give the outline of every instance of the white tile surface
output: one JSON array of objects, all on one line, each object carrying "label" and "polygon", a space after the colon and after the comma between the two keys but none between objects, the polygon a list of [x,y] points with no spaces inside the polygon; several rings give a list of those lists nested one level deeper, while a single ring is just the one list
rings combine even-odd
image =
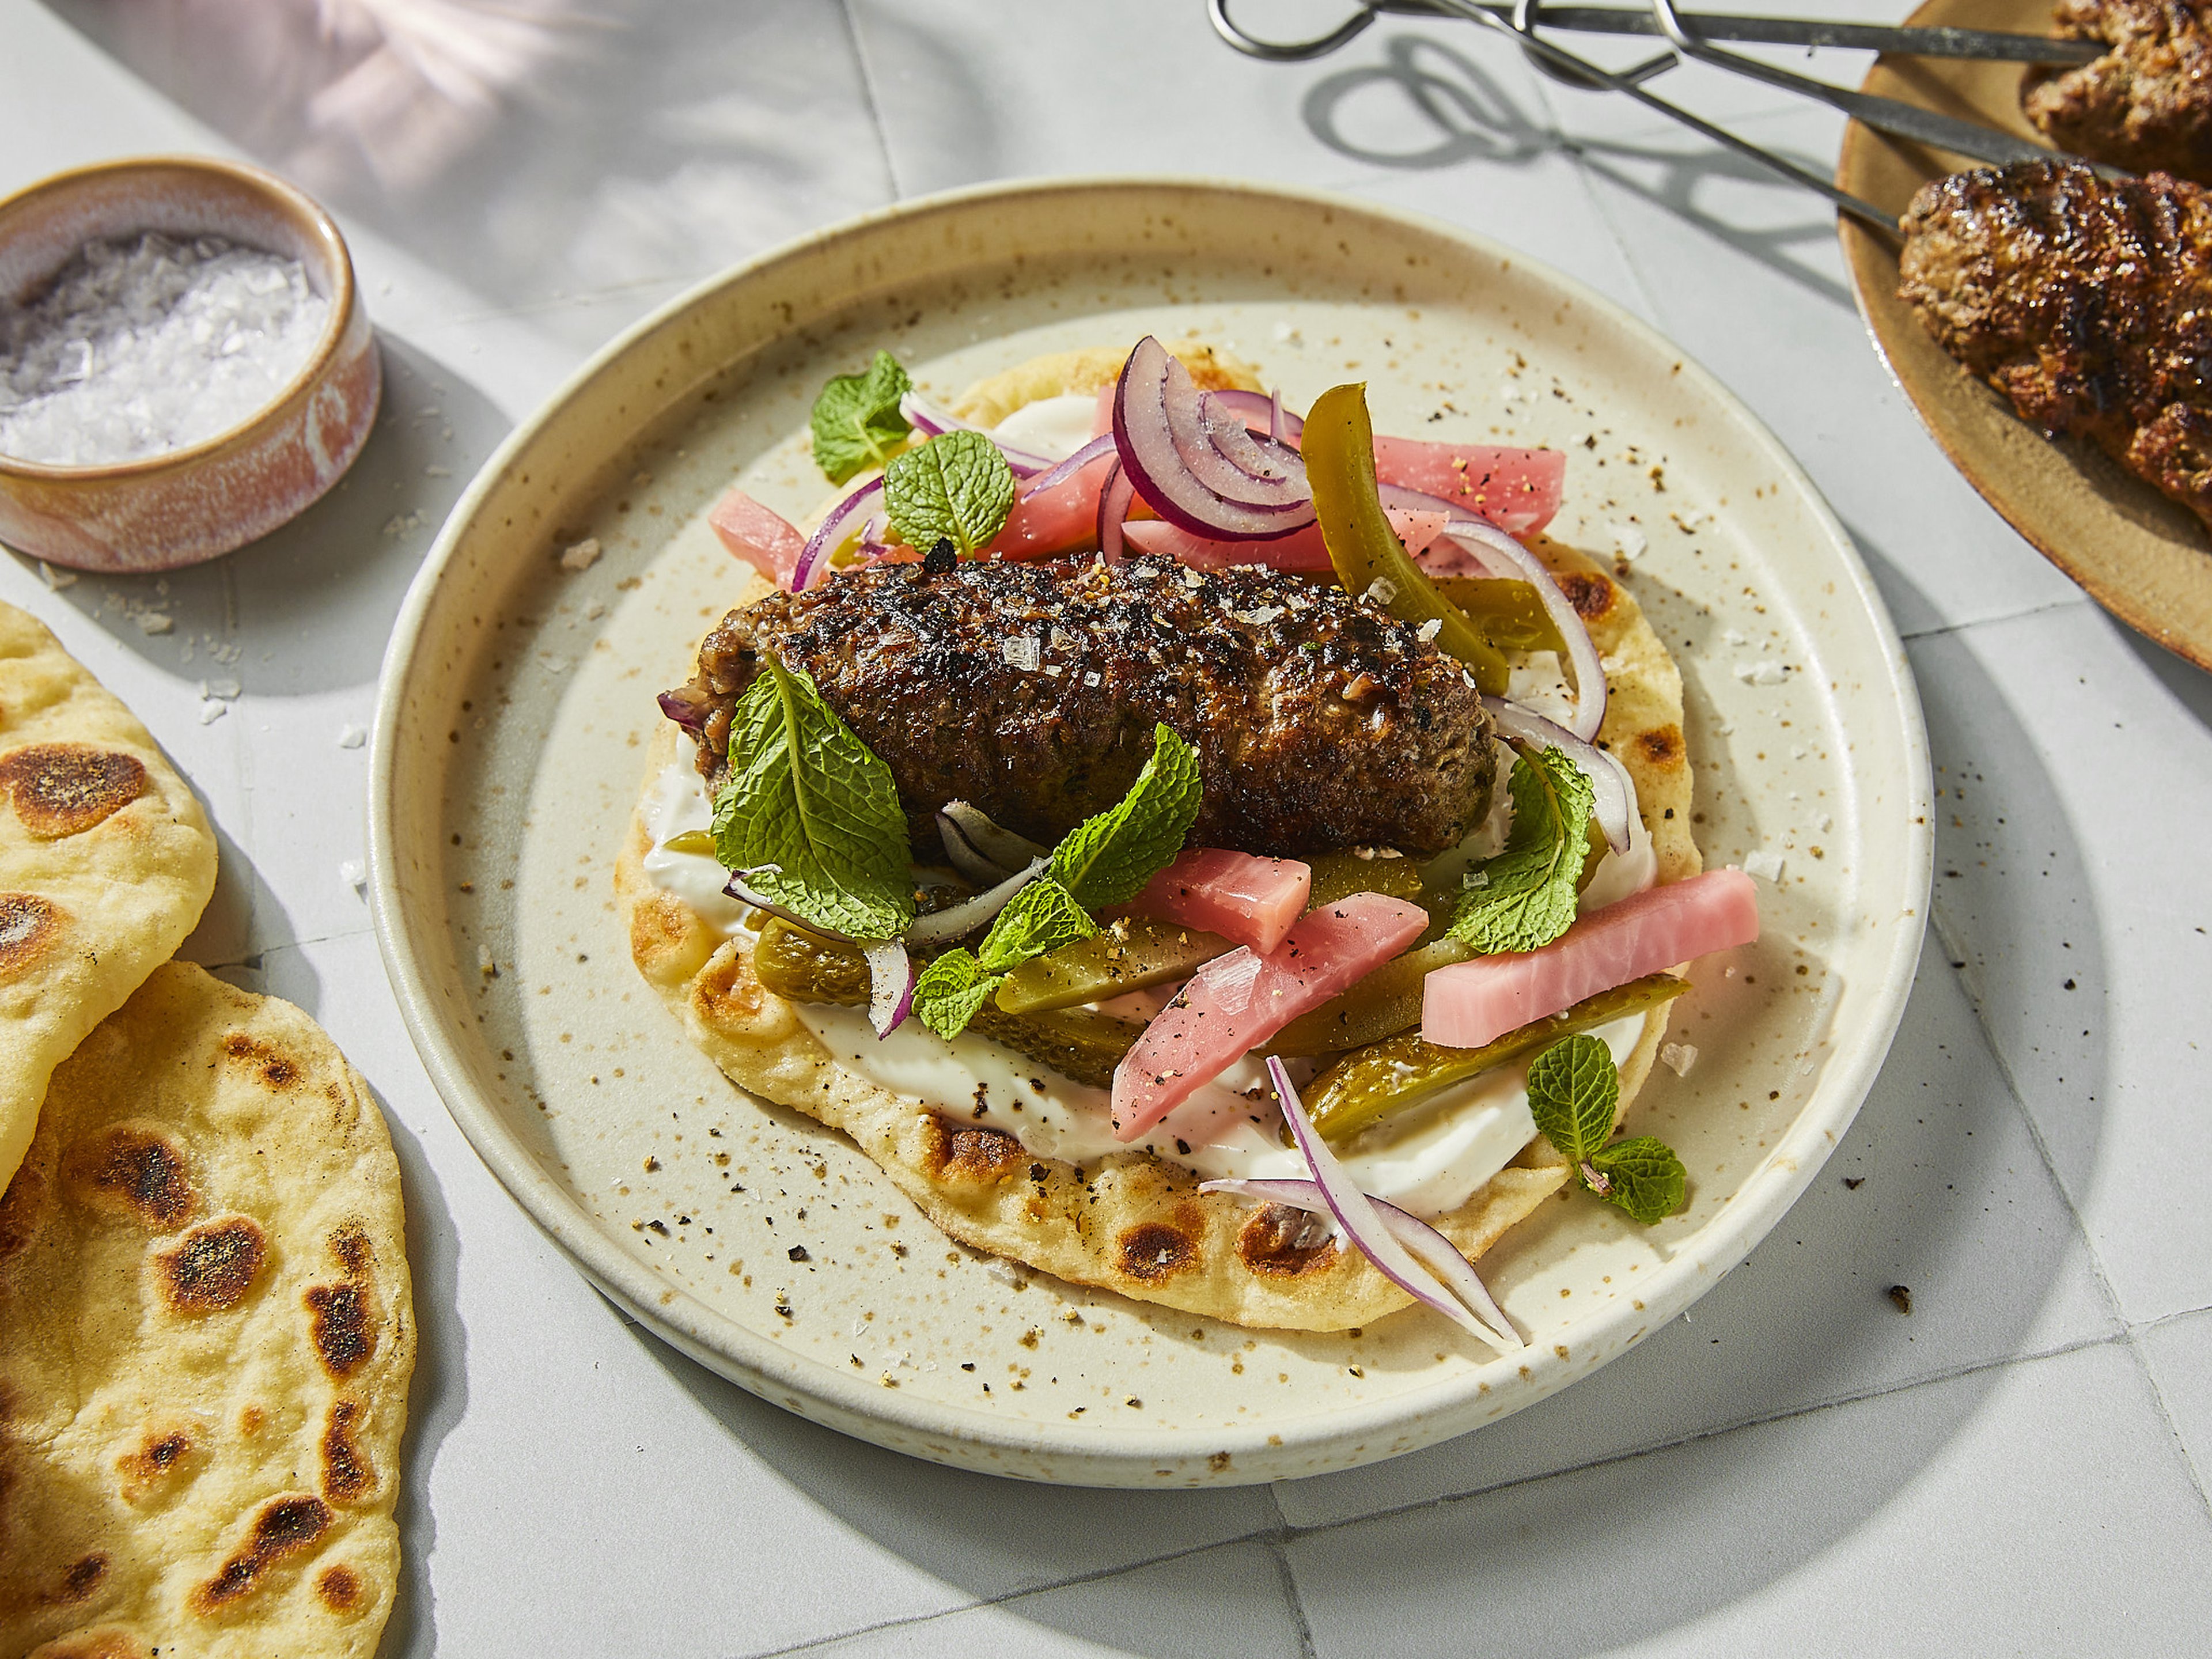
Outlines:
[{"label": "white tile surface", "polygon": [[[379,1091],[402,1157],[422,1336],[401,1516],[409,1567],[386,1654],[758,1653],[827,1643],[855,1653],[1725,1652],[2191,1651],[2211,1578],[2212,1253],[2202,1207],[2159,1196],[2212,1187],[2202,1130],[2212,890],[2187,854],[2212,806],[2212,681],[2121,634],[2009,532],[1947,466],[1865,346],[1825,211],[1631,110],[1555,88],[1471,32],[1388,18],[1329,63],[1273,69],[1216,44],[1196,0],[1076,6],[588,0],[552,66],[431,137],[459,159],[427,181],[301,125],[296,100],[356,63],[297,40],[312,0],[0,0],[0,192],[82,161],[167,149],[253,155],[296,170],[340,212],[386,354],[387,410],[347,487],[286,532],[198,573],[48,591],[33,567],[0,559],[0,597],[30,607],[138,712],[202,790],[224,839],[222,886],[188,953],[315,1012]],[[903,194],[999,177],[1151,168],[1330,185],[1474,227],[1570,270],[1668,331],[1778,427],[1858,536],[1915,647],[1944,788],[1936,933],[1896,1052],[1847,1143],[1771,1240],[1694,1311],[1583,1386],[1475,1437],[1382,1468],[1268,1491],[1121,1495],[1018,1486],[896,1458],[764,1407],[644,1336],[587,1287],[474,1158],[411,1052],[342,863],[359,856],[366,753],[337,739],[366,715],[400,594],[474,465],[592,349],[690,280],[791,234]],[[1835,123],[1749,86],[1684,72],[1656,87],[1826,167]],[[1284,33],[1337,15],[1329,0],[1243,1]],[[239,682],[204,724],[202,680]]]},{"label": "white tile surface", "polygon": [[1921,1386],[1499,1492],[1298,1539],[1287,1552],[1319,1659],[1502,1650],[1531,1659],[1589,1653],[1693,1656],[2148,1653],[2191,1650],[2212,1611],[2212,1525],[2140,1370],[2124,1347],[2109,1344]]},{"label": "white tile surface", "polygon": [[2128,1320],[2138,1322],[2212,1304],[2212,1215],[2201,1206],[2153,1199],[2212,1179],[2212,1143],[2202,1134],[2209,1068],[2203,988],[2212,982],[2212,868],[2185,854],[2212,810],[2212,680],[2137,640],[2094,609],[2075,606],[1915,643],[1911,654],[1927,702],[1938,793],[1934,923],[1964,970],[1999,1057],[2034,1121]]},{"label": "white tile surface", "polygon": [[[1626,1358],[1543,1404],[1446,1444],[1377,1466],[1277,1486],[1284,1516],[1294,1526],[1322,1525],[1415,1502],[1482,1490],[2000,1360],[2107,1338],[2119,1331],[2065,1202],[2047,1172],[1955,978],[1936,946],[1923,956],[1919,981],[1887,1066],[1844,1142],[1778,1228],[1720,1286]],[[1911,1314],[1901,1315],[1887,1291],[1899,1284],[1910,1291]]]}]

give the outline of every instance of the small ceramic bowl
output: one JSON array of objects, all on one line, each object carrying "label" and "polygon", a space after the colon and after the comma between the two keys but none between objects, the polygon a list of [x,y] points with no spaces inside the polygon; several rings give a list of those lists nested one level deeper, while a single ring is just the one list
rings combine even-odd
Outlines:
[{"label": "small ceramic bowl", "polygon": [[199,157],[158,157],[109,162],[58,174],[0,203],[0,301],[27,303],[88,241],[155,230],[175,235],[215,234],[301,261],[312,289],[330,301],[330,320],[306,364],[276,398],[240,423],[203,441],[132,461],[82,466],[45,465],[0,454],[0,543],[56,564],[107,573],[161,571],[205,561],[255,539],[297,515],[332,486],[356,457],[372,426],[380,396],[380,362],[343,239],[328,213],[288,183],[253,167]]}]

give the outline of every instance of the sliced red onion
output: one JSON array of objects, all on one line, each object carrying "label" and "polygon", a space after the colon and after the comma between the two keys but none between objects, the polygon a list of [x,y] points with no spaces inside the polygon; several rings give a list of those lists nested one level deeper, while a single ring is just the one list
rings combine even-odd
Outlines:
[{"label": "sliced red onion", "polygon": [[993,921],[1021,889],[1045,871],[1050,863],[1048,858],[1038,858],[1019,872],[987,890],[946,909],[918,916],[908,927],[904,941],[910,945],[949,944]]},{"label": "sliced red onion", "polygon": [[[1417,1260],[1437,1276],[1493,1332],[1493,1340],[1503,1337],[1512,1348],[1527,1345],[1487,1290],[1474,1268],[1444,1235],[1433,1226],[1387,1200],[1367,1195],[1385,1225]],[[1310,1180],[1272,1178],[1232,1178],[1202,1182],[1200,1192],[1224,1191],[1320,1214],[1331,1213],[1319,1183]]]},{"label": "sliced red onion", "polygon": [[1601,727],[1607,700],[1606,679],[1599,653],[1583,621],[1541,560],[1510,535],[1483,521],[1462,516],[1447,525],[1442,534],[1468,547],[1486,563],[1510,567],[1502,573],[1530,582],[1567,649],[1577,695],[1576,710],[1569,729],[1583,742],[1594,741]]},{"label": "sliced red onion", "polygon": [[680,689],[660,692],[658,698],[659,706],[665,717],[676,723],[696,739],[702,735],[710,711],[691,702]]},{"label": "sliced red onion", "polygon": [[1115,441],[1109,431],[1091,440],[1070,456],[1030,482],[1026,494],[1035,494],[1055,488],[1100,458],[1115,453]]},{"label": "sliced red onion", "polygon": [[1279,388],[1267,395],[1237,389],[1213,392],[1210,395],[1243,417],[1248,427],[1256,432],[1264,430],[1277,443],[1297,447],[1302,440],[1304,420],[1283,410]]},{"label": "sliced red onion", "polygon": [[[910,391],[901,398],[900,410],[911,425],[928,437],[935,437],[953,430],[985,430],[950,416]],[[1050,459],[1007,444],[986,430],[985,434],[999,448],[1018,476],[1027,478],[1054,465]]]},{"label": "sliced red onion", "polygon": [[1241,421],[1224,407],[1212,420],[1204,416],[1201,394],[1184,368],[1150,335],[1133,349],[1115,389],[1113,424],[1117,452],[1134,489],[1164,519],[1192,533],[1214,539],[1270,539],[1312,523],[1315,512],[1302,476],[1296,481],[1249,476],[1227,459],[1216,441],[1253,444]]},{"label": "sliced red onion", "polygon": [[1346,1236],[1394,1285],[1494,1346],[1505,1346],[1504,1339],[1442,1285],[1398,1238],[1373,1201],[1358,1189],[1313,1126],[1279,1058],[1270,1055],[1267,1068],[1288,1123],[1331,1214]]},{"label": "sliced red onion", "polygon": [[[1209,392],[1199,392],[1186,373],[1171,374],[1164,406],[1177,453],[1197,482],[1232,504],[1281,512],[1310,505],[1311,496],[1302,459],[1297,452],[1253,434],[1239,415]],[[1187,398],[1181,394],[1184,385],[1195,395]]]},{"label": "sliced red onion", "polygon": [[1123,557],[1123,526],[1134,497],[1134,486],[1119,459],[1109,471],[1100,495],[1097,519],[1097,536],[1101,554],[1109,564],[1119,564]]},{"label": "sliced red onion", "polygon": [[957,821],[941,810],[936,816],[937,828],[949,862],[968,881],[980,884],[995,884],[1010,872],[990,860],[972,844]]},{"label": "sliced red onion", "polygon": [[880,476],[854,490],[836,506],[808,540],[794,568],[791,580],[791,592],[805,592],[830,572],[830,555],[856,531],[866,531],[862,521],[879,507],[884,488]]},{"label": "sliced red onion", "polygon": [[[745,878],[752,871],[733,872],[724,890],[726,896],[768,913],[793,925],[823,937],[849,943],[854,942],[846,936],[824,927],[818,923],[767,897],[746,884]],[[760,866],[771,870],[776,866]]]},{"label": "sliced red onion", "polygon": [[1505,736],[1534,745],[1556,749],[1565,754],[1593,785],[1595,818],[1613,852],[1625,854],[1629,851],[1636,817],[1632,782],[1616,757],[1528,708],[1503,698],[1484,696],[1480,700]]},{"label": "sliced red onion", "polygon": [[898,939],[868,943],[864,948],[870,971],[871,989],[869,1018],[878,1040],[884,1038],[905,1019],[910,1011],[918,975],[904,945]]},{"label": "sliced red onion", "polygon": [[995,880],[1048,854],[1048,850],[1031,841],[999,825],[971,804],[960,800],[949,801],[938,816],[951,818],[968,843],[983,858],[997,866],[992,878]]}]

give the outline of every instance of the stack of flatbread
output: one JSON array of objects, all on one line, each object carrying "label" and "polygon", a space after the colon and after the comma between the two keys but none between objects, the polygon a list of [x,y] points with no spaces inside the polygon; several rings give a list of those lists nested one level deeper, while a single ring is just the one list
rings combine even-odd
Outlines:
[{"label": "stack of flatbread", "polygon": [[153,1656],[369,1655],[392,1606],[399,1556],[392,1513],[414,1336],[396,1160],[382,1119],[362,1081],[313,1022],[289,1004],[240,992],[171,957],[197,922],[215,884],[216,843],[198,803],[141,725],[28,615],[0,604],[0,1659],[153,1659]]}]

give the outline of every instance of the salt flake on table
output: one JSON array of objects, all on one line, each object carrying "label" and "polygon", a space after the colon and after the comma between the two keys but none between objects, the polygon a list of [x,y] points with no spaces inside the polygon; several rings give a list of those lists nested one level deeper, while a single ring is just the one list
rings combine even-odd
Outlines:
[{"label": "salt flake on table", "polygon": [[365,885],[366,872],[364,863],[356,860],[342,860],[339,866],[340,878],[349,887],[358,890]]},{"label": "salt flake on table", "polygon": [[368,735],[367,729],[358,724],[348,722],[342,726],[337,740],[339,748],[349,750],[358,750],[365,744]]},{"label": "salt flake on table", "polygon": [[1735,665],[1734,672],[1736,678],[1746,684],[1764,686],[1781,684],[1787,678],[1786,665],[1771,659],[1759,662],[1740,662]]},{"label": "salt flake on table", "polygon": [[1699,1051],[1695,1045],[1669,1042],[1662,1045],[1659,1052],[1659,1059],[1680,1077],[1686,1077],[1698,1059]]},{"label": "salt flake on table", "polygon": [[1781,879],[1784,866],[1784,859],[1782,854],[1766,849],[1760,849],[1746,855],[1742,866],[1747,874],[1778,884]]},{"label": "salt flake on table", "polygon": [[210,699],[201,703],[198,713],[199,722],[203,725],[210,725],[224,715],[228,711],[228,705],[221,701]]}]

